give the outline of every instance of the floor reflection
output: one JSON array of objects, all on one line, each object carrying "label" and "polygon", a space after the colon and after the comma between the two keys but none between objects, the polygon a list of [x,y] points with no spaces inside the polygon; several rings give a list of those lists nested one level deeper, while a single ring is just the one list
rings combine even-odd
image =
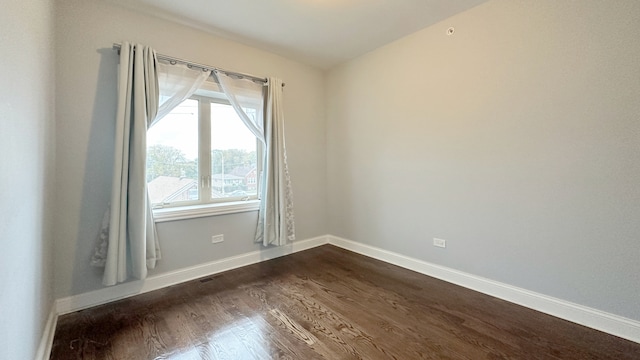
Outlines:
[{"label": "floor reflection", "polygon": [[153,360],[188,360],[203,359],[203,358],[199,353],[199,352],[196,348],[192,348],[178,353],[175,353],[163,356],[157,357]]},{"label": "floor reflection", "polygon": [[214,331],[209,335],[207,340],[188,349],[181,349],[179,351],[156,358],[156,360],[164,359],[169,360],[217,359],[221,358],[226,359],[267,359],[271,358],[271,347],[269,343],[267,334],[265,333],[266,325],[265,320],[260,316],[254,316],[250,318],[245,318],[234,322]]}]

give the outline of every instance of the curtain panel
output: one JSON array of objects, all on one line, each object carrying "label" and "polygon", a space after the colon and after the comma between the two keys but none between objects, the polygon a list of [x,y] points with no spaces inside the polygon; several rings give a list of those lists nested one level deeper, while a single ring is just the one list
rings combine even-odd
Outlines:
[{"label": "curtain panel", "polygon": [[159,244],[146,193],[145,165],[146,159],[146,133],[148,125],[152,123],[158,111],[159,88],[156,70],[157,60],[155,51],[149,47],[123,42],[120,51],[120,63],[118,79],[118,101],[116,119],[115,151],[109,227],[103,285],[113,285],[126,280],[128,272],[128,255],[130,259],[131,275],[141,280],[147,276],[147,268],[154,268],[156,260],[160,257]]},{"label": "curtain panel", "polygon": [[134,45],[124,42],[120,50],[120,62],[118,82],[118,104],[116,122],[114,172],[110,208],[104,216],[98,244],[91,261],[93,266],[104,266],[103,285],[108,286],[126,281],[128,274],[138,279],[146,278],[148,269],[153,269],[161,256],[159,243],[147,190],[146,177],[146,140],[147,130],[159,121],[175,107],[188,98],[212,75],[210,70],[196,70],[180,64],[176,65],[159,63],[154,49],[141,45]]},{"label": "curtain panel", "polygon": [[[226,74],[220,71],[214,71],[217,79],[230,102],[244,123],[263,144],[262,172],[259,178],[260,202],[255,242],[260,242],[265,246],[271,245],[282,246],[295,239],[295,231],[293,205],[293,195],[288,168],[285,140],[283,105],[282,95],[283,87],[282,81],[277,78],[269,78],[265,92],[263,83],[244,78]],[[247,109],[258,110],[248,114]]]}]

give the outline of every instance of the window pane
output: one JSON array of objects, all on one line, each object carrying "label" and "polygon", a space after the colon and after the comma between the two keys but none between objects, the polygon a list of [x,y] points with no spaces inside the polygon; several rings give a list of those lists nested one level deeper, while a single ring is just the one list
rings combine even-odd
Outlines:
[{"label": "window pane", "polygon": [[198,189],[198,100],[188,99],[172,110],[173,111],[155,124],[147,133],[147,181],[150,200],[152,204],[171,203],[198,200],[199,196]]},{"label": "window pane", "polygon": [[257,193],[257,141],[255,136],[249,131],[230,104],[211,103],[211,143],[212,199],[231,198],[240,198],[255,197]]}]

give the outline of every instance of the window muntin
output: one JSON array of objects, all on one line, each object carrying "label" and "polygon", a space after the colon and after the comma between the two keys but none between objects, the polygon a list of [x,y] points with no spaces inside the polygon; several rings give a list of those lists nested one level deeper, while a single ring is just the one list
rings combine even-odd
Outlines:
[{"label": "window muntin", "polygon": [[147,140],[147,178],[150,200],[154,209],[184,206],[190,206],[258,199],[257,176],[260,172],[258,161],[260,148],[256,137],[248,130],[227,100],[217,96],[194,96],[175,108],[148,131]]}]

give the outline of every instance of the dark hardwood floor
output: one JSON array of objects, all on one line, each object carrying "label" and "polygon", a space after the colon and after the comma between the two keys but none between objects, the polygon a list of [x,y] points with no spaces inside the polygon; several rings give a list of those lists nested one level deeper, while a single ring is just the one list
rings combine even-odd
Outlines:
[{"label": "dark hardwood floor", "polygon": [[59,317],[51,359],[409,359],[640,359],[640,345],[429,277],[327,245],[288,256]]}]

